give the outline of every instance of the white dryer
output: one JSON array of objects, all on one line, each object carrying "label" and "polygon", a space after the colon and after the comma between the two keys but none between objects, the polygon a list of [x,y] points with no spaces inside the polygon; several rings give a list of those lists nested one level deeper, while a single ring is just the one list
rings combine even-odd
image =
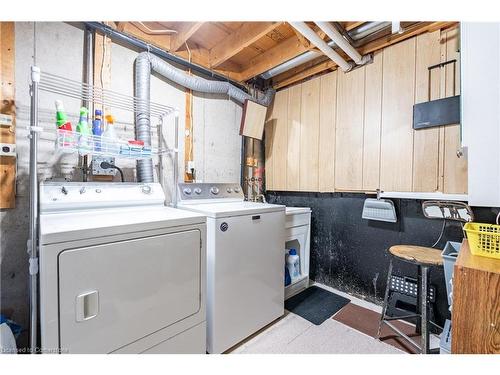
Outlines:
[{"label": "white dryer", "polygon": [[239,184],[222,184],[192,183],[190,184],[179,184],[180,200],[178,207],[198,212],[207,216],[207,352],[212,353],[222,353],[270,323],[284,314],[284,269],[283,254],[285,243],[285,206],[245,201]]},{"label": "white dryer", "polygon": [[206,329],[205,281],[206,259],[206,218],[202,215],[164,206],[164,194],[160,184],[92,183],[48,183],[40,184],[40,301],[41,343],[43,352],[81,353],[205,353]]}]

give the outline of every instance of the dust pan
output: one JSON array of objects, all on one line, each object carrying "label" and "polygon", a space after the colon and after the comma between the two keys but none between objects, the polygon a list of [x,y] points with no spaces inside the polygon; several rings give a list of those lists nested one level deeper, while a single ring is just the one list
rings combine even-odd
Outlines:
[{"label": "dust pan", "polygon": [[363,220],[364,219],[381,221],[390,222],[397,222],[397,218],[394,204],[391,200],[385,199],[380,199],[378,191],[377,193],[377,199],[373,198],[367,198],[364,203],[362,215]]}]

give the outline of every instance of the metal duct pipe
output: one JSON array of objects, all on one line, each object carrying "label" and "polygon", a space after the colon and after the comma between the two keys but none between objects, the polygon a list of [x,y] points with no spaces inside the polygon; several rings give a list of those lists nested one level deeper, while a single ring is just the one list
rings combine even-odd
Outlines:
[{"label": "metal duct pipe", "polygon": [[361,56],[361,55],[342,35],[331,23],[327,22],[315,22],[318,27],[325,32],[328,37],[334,42],[336,43],[338,47],[342,49],[357,65],[362,65],[372,60],[371,59],[370,55]]},{"label": "metal duct pipe", "polygon": [[[161,59],[147,52],[143,52],[138,55],[135,62],[135,96],[140,99],[141,104],[137,106],[135,115],[136,133],[137,140],[143,140],[145,145],[150,146],[151,144],[149,99],[150,101],[150,76],[152,71],[166,78],[179,85],[197,92],[220,94],[225,94],[242,104],[247,100],[255,101],[262,105],[267,106],[271,103],[275,92],[273,89],[268,89],[261,98],[256,100],[248,94],[228,82],[215,81],[209,80],[196,76],[192,76]],[[144,182],[153,182],[153,171],[152,160],[137,160],[137,176],[139,181]]]},{"label": "metal duct pipe", "polygon": [[317,47],[327,56],[333,61],[344,71],[348,71],[352,69],[352,65],[347,62],[310,28],[303,22],[290,22],[291,25],[312,43]]}]

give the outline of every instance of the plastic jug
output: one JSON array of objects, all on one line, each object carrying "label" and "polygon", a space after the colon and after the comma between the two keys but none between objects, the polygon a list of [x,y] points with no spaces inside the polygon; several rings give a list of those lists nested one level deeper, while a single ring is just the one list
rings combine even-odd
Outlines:
[{"label": "plastic jug", "polygon": [[289,272],[292,283],[297,280],[300,276],[300,259],[298,255],[297,254],[296,249],[290,249],[288,255],[286,259],[286,265]]}]

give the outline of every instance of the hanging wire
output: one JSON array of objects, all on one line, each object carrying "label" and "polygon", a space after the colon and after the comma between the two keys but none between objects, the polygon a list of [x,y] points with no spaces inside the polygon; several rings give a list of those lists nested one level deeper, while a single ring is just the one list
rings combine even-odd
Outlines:
[{"label": "hanging wire", "polygon": [[435,243],[431,246],[433,248],[439,243],[443,236],[446,224],[446,219],[443,219],[443,223],[440,234],[438,238]]}]

